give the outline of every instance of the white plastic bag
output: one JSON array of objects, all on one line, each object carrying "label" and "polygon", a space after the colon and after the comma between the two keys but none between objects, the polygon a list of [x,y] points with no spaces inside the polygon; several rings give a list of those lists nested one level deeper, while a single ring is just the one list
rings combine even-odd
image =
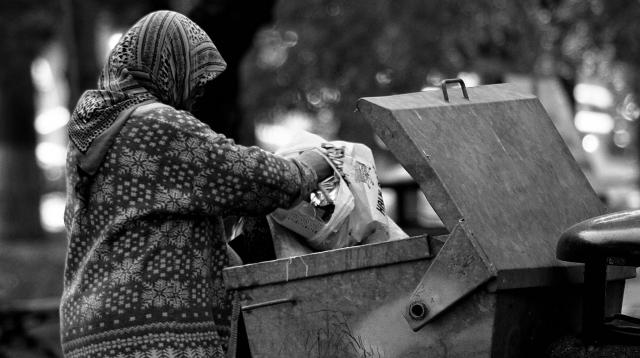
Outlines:
[{"label": "white plastic bag", "polygon": [[385,212],[385,208],[381,190],[378,182],[375,164],[372,151],[366,146],[362,144],[339,141],[330,142],[337,146],[343,146],[345,150],[344,164],[342,169],[355,202],[354,209],[348,220],[348,234],[350,238],[346,241],[356,244],[380,242],[389,240],[388,219]]},{"label": "white plastic bag", "polygon": [[312,248],[320,251],[350,246],[354,245],[348,239],[346,223],[355,206],[353,197],[345,181],[340,176],[340,179],[334,204],[335,209],[331,214],[328,221],[323,220],[321,209],[308,202],[303,201],[291,209],[277,209],[269,216],[274,220],[281,225],[291,230],[305,238],[306,244]]},{"label": "white plastic bag", "polygon": [[[278,259],[279,258],[308,253],[307,247],[318,251],[334,249],[362,244],[380,242],[407,237],[386,215],[382,194],[378,182],[373,155],[370,149],[362,144],[340,141],[328,142],[335,147],[344,148],[344,156],[336,194],[334,201],[334,210],[328,220],[323,209],[305,201],[288,210],[278,209],[268,216]],[[326,143],[321,137],[308,133],[298,136],[298,141],[275,153],[287,157],[293,157],[306,150],[316,150]],[[304,241],[301,246],[293,243],[295,237]],[[281,235],[284,228],[292,231],[291,235]],[[389,227],[392,228],[394,238],[390,238]]]}]

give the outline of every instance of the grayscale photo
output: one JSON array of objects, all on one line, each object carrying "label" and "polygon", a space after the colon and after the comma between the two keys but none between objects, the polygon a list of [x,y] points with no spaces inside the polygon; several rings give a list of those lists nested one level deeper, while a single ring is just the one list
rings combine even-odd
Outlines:
[{"label": "grayscale photo", "polygon": [[640,358],[640,20],[640,1],[572,0],[257,0],[2,0],[0,8],[0,358]]}]

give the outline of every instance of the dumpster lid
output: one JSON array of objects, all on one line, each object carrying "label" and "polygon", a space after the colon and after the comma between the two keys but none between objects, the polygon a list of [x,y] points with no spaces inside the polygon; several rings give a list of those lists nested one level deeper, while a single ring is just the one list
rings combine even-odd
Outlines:
[{"label": "dumpster lid", "polygon": [[358,102],[358,109],[398,160],[417,182],[432,206],[450,233],[462,220],[467,234],[491,271],[498,276],[505,288],[521,285],[517,281],[522,278],[527,286],[544,285],[550,275],[533,272],[537,269],[567,266],[554,258],[557,239],[566,228],[582,220],[605,213],[605,208],[581,171],[537,98],[533,95],[520,93],[509,83],[468,88],[468,99],[463,97],[458,89],[450,88],[447,101],[441,91],[429,91],[389,96],[361,98]]},{"label": "dumpster lid", "polygon": [[[448,238],[407,302],[404,315],[412,329],[418,330],[472,291],[489,282],[489,289],[505,289],[554,285],[559,283],[582,282],[581,267],[558,261],[555,255],[556,243],[562,232],[575,223],[605,213],[605,208],[583,174],[536,97],[518,92],[513,85],[505,84],[474,87],[467,91],[462,80],[443,80],[442,91],[430,91],[382,97],[361,98],[358,102],[358,109],[402,165],[411,174],[450,233]],[[609,271],[609,279],[632,278],[634,271],[618,267]],[[447,93],[447,82],[460,82],[463,95]]]}]

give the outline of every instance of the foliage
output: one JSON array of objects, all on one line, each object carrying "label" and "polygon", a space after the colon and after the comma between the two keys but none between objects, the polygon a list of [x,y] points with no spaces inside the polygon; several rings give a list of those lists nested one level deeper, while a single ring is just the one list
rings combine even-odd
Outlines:
[{"label": "foliage", "polygon": [[[452,77],[462,70],[476,70],[490,78],[507,71],[532,71],[540,48],[535,16],[522,16],[536,9],[526,4],[504,0],[459,1],[389,0],[361,1],[331,0],[281,0],[276,12],[276,22],[274,26],[261,32],[256,41],[256,47],[245,63],[244,104],[249,117],[261,120],[272,120],[280,114],[294,109],[317,115],[316,132],[331,135],[331,128],[341,124],[340,137],[371,143],[372,137],[362,137],[363,125],[353,111],[358,97],[417,91],[446,77]],[[518,15],[524,21],[512,21]]]},{"label": "foliage", "polygon": [[4,59],[3,62],[8,60],[4,57],[27,52],[28,56],[32,56],[40,50],[51,38],[59,29],[56,19],[59,15],[61,10],[60,2],[55,0],[49,0],[45,1],[37,0],[3,0],[0,4],[0,33],[2,33],[0,48],[0,53]]},{"label": "foliage", "polygon": [[59,3],[53,0],[45,1],[28,0],[24,1],[14,0],[0,1],[0,68],[0,142],[6,144],[28,146],[35,142],[35,134],[33,130],[33,87],[30,75],[30,65],[35,56],[52,37],[58,29],[55,18],[59,11]]},{"label": "foliage", "polygon": [[497,82],[505,73],[514,72],[556,76],[575,81],[577,71],[599,59],[608,58],[631,63],[640,56],[640,25],[638,21],[639,2],[593,0],[589,1],[569,0],[514,1],[502,0],[480,0],[474,1],[452,0],[376,0],[364,1],[328,0],[280,0],[276,10],[275,25],[258,33],[255,47],[244,63],[243,102],[248,117],[261,121],[271,121],[292,110],[308,113],[316,118],[314,131],[331,136],[335,127],[340,126],[339,137],[371,143],[371,135],[363,135],[363,128],[367,128],[353,112],[357,98],[362,97],[415,91],[438,82],[443,78],[454,77],[461,71],[472,71],[480,74],[484,82]]}]

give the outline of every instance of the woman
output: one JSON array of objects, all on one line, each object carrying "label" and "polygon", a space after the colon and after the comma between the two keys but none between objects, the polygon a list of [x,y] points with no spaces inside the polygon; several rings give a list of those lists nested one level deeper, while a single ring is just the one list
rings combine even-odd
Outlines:
[{"label": "woman", "polygon": [[85,92],[75,108],[69,127],[70,145],[67,163],[68,196],[65,219],[68,235],[68,246],[61,311],[61,336],[65,357],[221,357],[234,355],[233,326],[238,313],[223,285],[221,270],[228,262],[222,217],[228,215],[264,215],[279,207],[288,207],[315,188],[319,178],[328,176],[330,169],[319,154],[305,153],[296,160],[287,160],[253,147],[242,147],[214,132],[188,112],[205,84],[225,69],[225,63],[207,35],[185,16],[169,11],[159,11],[145,16],[128,31],[112,51],[98,81],[98,89]]}]

